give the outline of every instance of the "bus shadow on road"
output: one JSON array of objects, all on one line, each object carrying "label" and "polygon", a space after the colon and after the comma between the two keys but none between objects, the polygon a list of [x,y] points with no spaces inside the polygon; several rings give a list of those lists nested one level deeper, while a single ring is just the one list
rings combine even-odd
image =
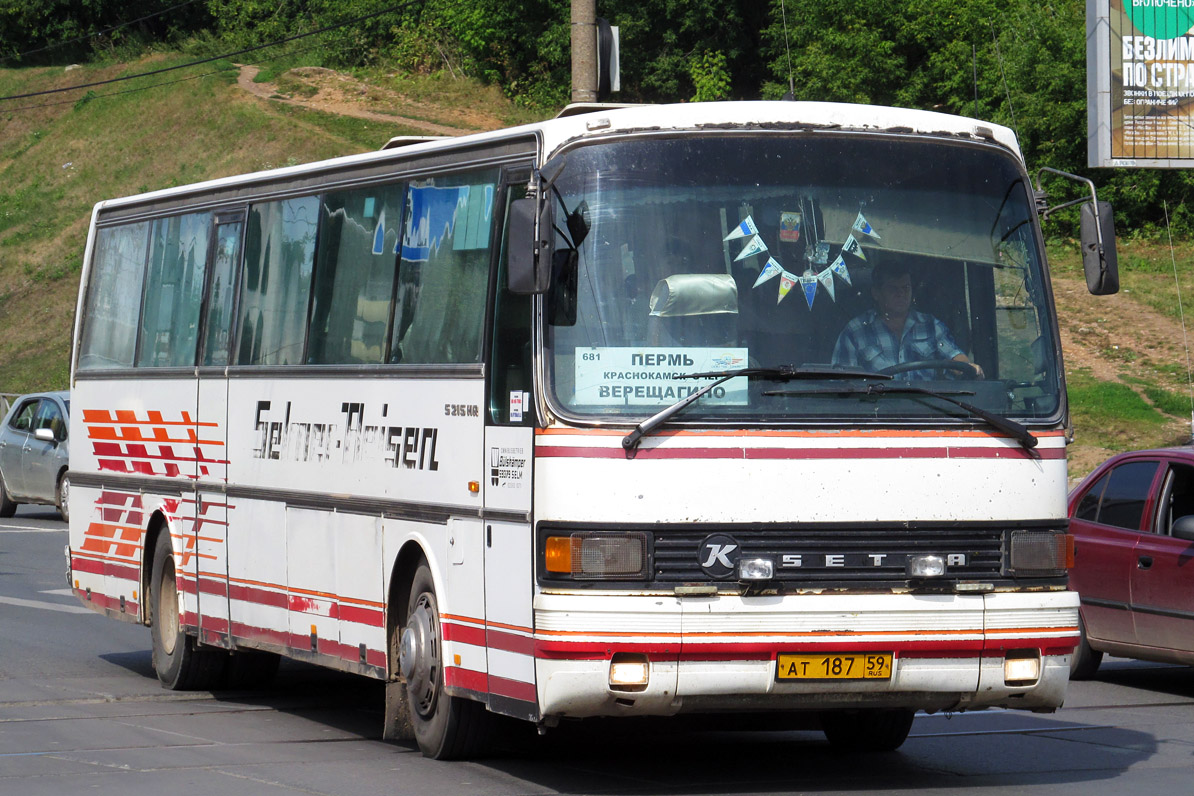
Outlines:
[{"label": "bus shadow on road", "polygon": [[605,794],[641,792],[725,793],[783,791],[843,791],[904,790],[941,788],[945,776],[950,787],[1033,786],[1097,781],[1112,778],[1156,753],[1156,738],[1140,731],[1093,725],[1029,713],[999,712],[917,717],[908,740],[898,752],[854,753],[832,748],[818,730],[784,730],[726,729],[726,720],[713,715],[653,720],[601,720],[561,725],[542,738],[507,744],[483,764],[551,790]]},{"label": "bus shadow on road", "polygon": [[[1113,778],[1158,754],[1158,739],[1146,732],[1073,719],[1086,711],[1070,711],[1063,717],[1016,711],[989,711],[917,717],[907,742],[895,753],[854,753],[831,748],[813,720],[769,716],[755,717],[704,715],[654,718],[567,720],[540,737],[534,724],[497,716],[496,743],[490,753],[472,764],[559,793],[623,794],[628,793],[740,793],[804,791],[883,791],[940,788],[945,781],[953,788],[1004,786],[1030,787],[1102,781]],[[297,716],[381,746],[383,683],[285,659],[273,684],[253,691],[212,691],[213,698],[224,705],[257,707]],[[1187,668],[1163,669],[1162,688],[1183,696],[1194,693],[1194,679]],[[103,657],[155,681],[147,652]],[[1101,676],[1139,689],[1154,671],[1108,671]],[[413,743],[383,744],[403,754],[418,753]]]}]

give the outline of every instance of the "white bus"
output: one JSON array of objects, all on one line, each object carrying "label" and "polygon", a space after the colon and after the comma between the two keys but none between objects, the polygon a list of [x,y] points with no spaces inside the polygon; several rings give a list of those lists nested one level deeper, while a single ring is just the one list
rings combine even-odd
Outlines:
[{"label": "white bus", "polygon": [[[155,671],[168,689],[229,688],[269,676],[282,655],[387,681],[386,736],[416,738],[424,754],[442,759],[479,753],[498,713],[549,726],[583,717],[777,711],[816,720],[835,745],[886,750],[904,742],[915,711],[1059,707],[1079,629],[1077,596],[1067,590],[1066,405],[1058,332],[1033,189],[1010,130],[950,115],[860,106],[781,102],[605,108],[499,132],[397,145],[375,152],[97,203],[86,248],[72,362],[69,582],[82,602],[107,616],[150,626]],[[1085,211],[1091,292],[1116,289],[1109,216]]]}]

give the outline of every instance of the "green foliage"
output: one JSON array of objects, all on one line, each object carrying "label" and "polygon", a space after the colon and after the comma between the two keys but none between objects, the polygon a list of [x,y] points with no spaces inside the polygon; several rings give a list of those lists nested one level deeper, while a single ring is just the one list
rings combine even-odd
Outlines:
[{"label": "green foliage", "polygon": [[726,58],[723,52],[704,52],[691,60],[690,75],[697,91],[691,101],[699,102],[723,100],[728,98],[731,87],[731,79],[726,67]]},{"label": "green foliage", "polygon": [[[600,13],[621,29],[622,92],[612,100],[635,101],[779,98],[793,81],[797,99],[883,104],[971,115],[1015,128],[1031,170],[1047,165],[1093,178],[1103,198],[1114,202],[1120,235],[1148,240],[1194,235],[1194,173],[1183,170],[1090,170],[1086,168],[1085,2],[1081,0],[870,0],[767,0],[602,0]],[[423,76],[442,71],[500,87],[508,97],[529,108],[554,109],[570,99],[570,0],[424,0],[244,59],[261,62],[270,81],[294,66],[313,65],[348,70],[374,65]],[[99,36],[92,35],[117,22],[170,9],[176,0],[1,0],[0,5],[0,58],[50,46],[18,62],[63,64],[88,58],[113,64],[168,42],[189,55],[208,56],[263,44],[331,26],[391,8],[395,0],[205,0]],[[1057,215],[1047,234],[1075,237],[1077,212]],[[1058,201],[1077,197],[1078,188],[1054,177],[1045,186]]]}]

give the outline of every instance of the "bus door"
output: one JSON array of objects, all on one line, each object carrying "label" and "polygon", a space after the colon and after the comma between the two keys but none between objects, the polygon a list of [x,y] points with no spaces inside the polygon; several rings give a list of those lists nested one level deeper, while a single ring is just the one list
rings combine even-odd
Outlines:
[{"label": "bus door", "polygon": [[[490,706],[493,711],[532,720],[538,719],[534,661],[533,620],[534,550],[531,517],[532,459],[536,411],[533,407],[531,325],[531,301],[529,296],[514,295],[506,289],[506,259],[503,245],[497,277],[496,301],[488,377],[484,457],[486,647],[488,651]],[[515,191],[524,191],[529,172],[507,176],[507,197]]]},{"label": "bus door", "polygon": [[233,316],[235,308],[236,284],[244,226],[244,211],[238,210],[230,213],[217,213],[209,249],[205,309],[199,356],[196,414],[199,458],[193,534],[186,544],[196,552],[191,562],[200,584],[198,591],[200,638],[207,643],[231,647],[227,556],[228,502],[226,491],[228,472],[227,454],[228,388],[227,368],[230,363]]}]

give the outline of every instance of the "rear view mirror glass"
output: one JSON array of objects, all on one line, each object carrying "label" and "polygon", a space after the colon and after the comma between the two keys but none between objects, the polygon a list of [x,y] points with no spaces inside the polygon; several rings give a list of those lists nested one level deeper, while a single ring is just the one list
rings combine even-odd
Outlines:
[{"label": "rear view mirror glass", "polygon": [[1096,224],[1096,210],[1093,202],[1088,202],[1081,205],[1081,243],[1084,271],[1089,292],[1095,295],[1108,295],[1116,293],[1119,288],[1117,257],[1112,206],[1107,202],[1099,201],[1097,211],[1098,215]]}]

